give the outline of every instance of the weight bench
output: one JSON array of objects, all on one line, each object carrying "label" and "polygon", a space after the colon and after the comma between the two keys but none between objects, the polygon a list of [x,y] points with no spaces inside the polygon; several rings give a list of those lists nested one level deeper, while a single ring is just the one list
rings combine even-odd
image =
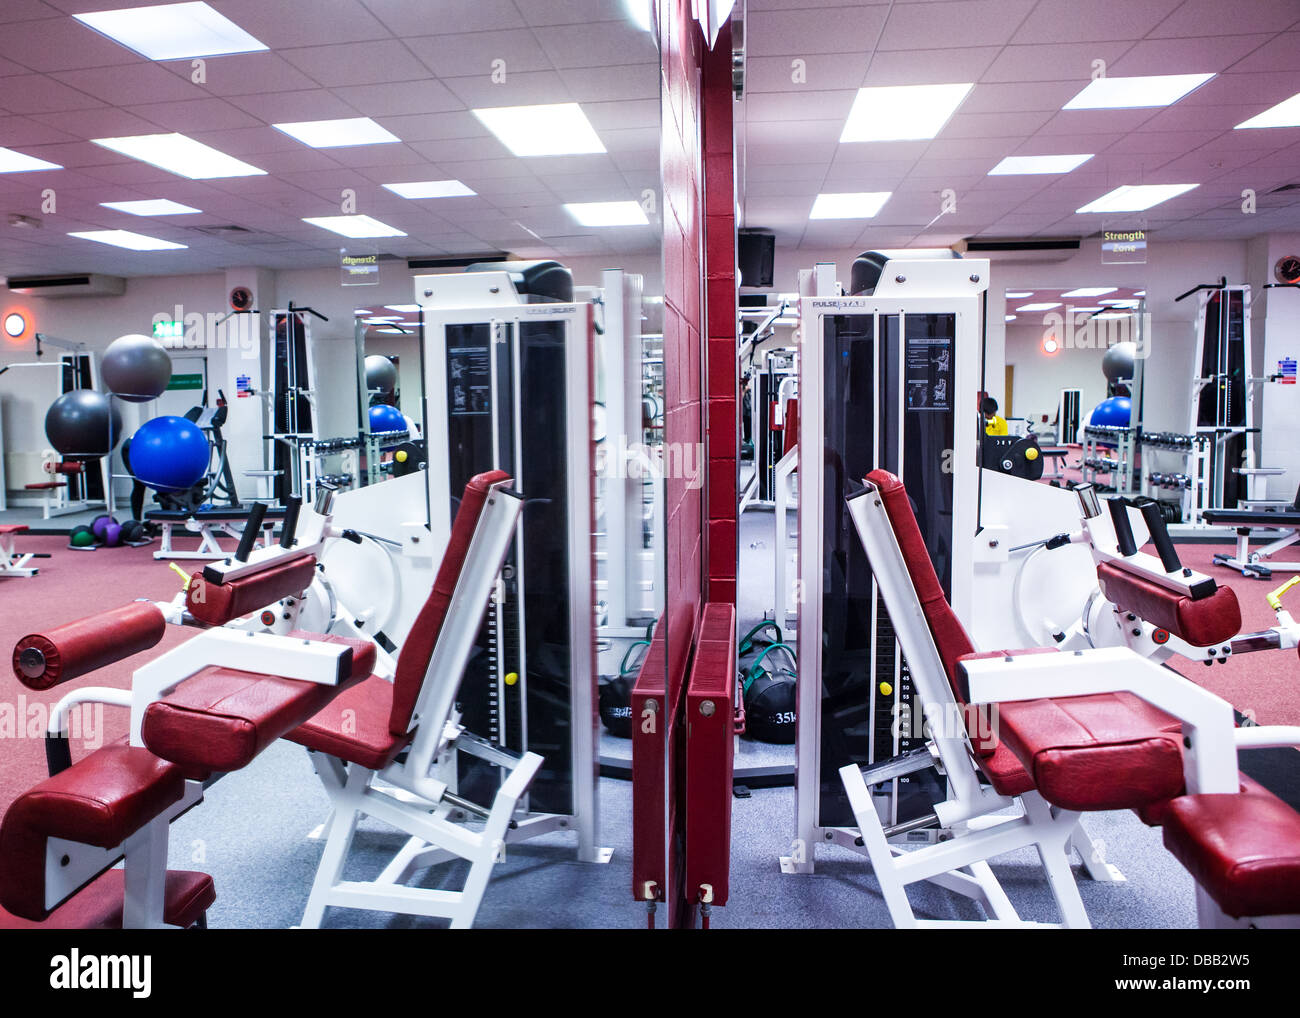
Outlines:
[{"label": "weight bench", "polygon": [[1065,448],[1055,447],[1041,447],[1039,451],[1045,462],[1051,464],[1052,468],[1051,472],[1043,475],[1049,479],[1061,479],[1065,477],[1066,458],[1068,457],[1070,450]]},{"label": "weight bench", "polygon": [[[160,849],[165,866],[167,824],[196,801],[186,797],[186,783],[178,768],[145,750],[120,743],[103,747],[25,792],[11,805],[0,824],[0,929],[115,929],[145,926],[185,928],[206,926],[206,912],[216,898],[210,875],[191,871],[165,871],[163,883],[151,889],[148,877]],[[159,892],[156,904],[148,901],[151,891]],[[160,922],[150,922],[151,911],[160,916]],[[125,868],[110,868],[123,859]]]},{"label": "weight bench", "polygon": [[39,568],[28,566],[31,561],[38,558],[50,558],[49,553],[20,553],[16,551],[14,544],[15,535],[26,532],[29,527],[19,524],[0,524],[0,577],[29,577],[37,575]]},{"label": "weight bench", "polygon": [[[1073,848],[1090,871],[1105,876],[1107,869],[1078,824],[1081,812],[1145,807],[1179,796],[1184,790],[1217,791],[1235,788],[1236,767],[1227,768],[1223,747],[1199,736],[1217,725],[1231,731],[1231,708],[1224,701],[1123,647],[1065,653],[1046,648],[978,654],[948,603],[931,563],[902,483],[886,471],[873,471],[847,504],[904,651],[932,737],[926,767],[938,761],[947,779],[947,798],[933,806],[935,820],[953,836],[912,850],[890,843],[869,789],[871,770],[849,765],[839,770],[866,849],[896,927],[970,924],[917,919],[907,899],[906,885],[925,879],[975,899],[995,926],[1024,926],[986,861],[1016,848],[1035,847],[1065,927],[1090,925],[1068,861]],[[1183,752],[1184,737],[1198,750]],[[1017,804],[1014,815],[996,815]]]},{"label": "weight bench", "polygon": [[[1300,490],[1290,504],[1277,504],[1257,503],[1250,508],[1230,509],[1205,509],[1201,517],[1208,523],[1218,526],[1231,526],[1236,528],[1236,553],[1231,556],[1222,553],[1214,554],[1214,563],[1234,569],[1244,577],[1271,579],[1273,570],[1294,571],[1300,570],[1300,561],[1274,562],[1271,558],[1283,549],[1300,542]],[[1250,549],[1251,538],[1256,531],[1278,532],[1275,538],[1254,551]]]},{"label": "weight bench", "polygon": [[[326,825],[325,846],[301,926],[319,928],[329,906],[377,910],[450,919],[453,929],[472,925],[494,864],[502,859],[514,825],[512,815],[543,759],[531,752],[519,756],[462,730],[455,707],[459,685],[519,518],[523,499],[508,488],[510,476],[497,470],[472,478],[465,488],[432,589],[399,654],[393,682],[371,678],[355,686],[286,737],[307,748],[334,809]],[[398,827],[408,839],[376,878],[365,882],[341,879],[358,821],[366,814]],[[503,779],[489,808],[455,795],[458,757],[463,752],[500,767]],[[418,870],[456,857],[471,862],[468,876],[461,891],[408,887],[404,882]],[[456,821],[459,814],[483,820],[480,832]]]},{"label": "weight bench", "polygon": [[[217,509],[192,511],[159,509],[145,511],[144,518],[146,523],[157,525],[160,530],[160,547],[153,553],[154,559],[217,559],[229,557],[231,553],[222,546],[218,538],[223,535],[238,540],[242,538],[242,528],[237,529],[236,524],[247,524],[251,508],[245,507],[237,509]],[[198,534],[200,538],[199,548],[192,550],[177,550],[172,545],[173,528],[180,525],[187,531]],[[264,546],[268,546],[275,521],[284,520],[286,510],[282,507],[267,507],[261,526],[267,532],[259,535]]]}]

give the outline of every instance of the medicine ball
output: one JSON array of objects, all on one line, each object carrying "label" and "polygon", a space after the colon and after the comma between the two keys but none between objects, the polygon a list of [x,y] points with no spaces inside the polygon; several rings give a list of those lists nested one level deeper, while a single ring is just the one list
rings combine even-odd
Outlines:
[{"label": "medicine ball", "polygon": [[111,515],[99,515],[93,519],[90,528],[97,542],[108,547],[117,547],[121,542],[121,527]]},{"label": "medicine ball", "polygon": [[83,525],[78,525],[70,531],[69,542],[70,546],[80,548],[93,547],[96,543],[96,539],[90,527]]},{"label": "medicine ball", "polygon": [[796,682],[794,677],[788,674],[774,674],[764,671],[747,686],[744,696],[746,719],[746,734],[761,741],[780,744],[794,744],[796,731]]},{"label": "medicine ball", "polygon": [[131,520],[121,524],[121,543],[132,545],[144,542],[148,540],[146,524],[138,520]]},{"label": "medicine ball", "polygon": [[388,357],[380,355],[368,355],[364,361],[364,365],[367,389],[371,392],[379,392],[385,395],[393,394],[398,380],[398,373],[396,365]]},{"label": "medicine ball", "polygon": [[168,415],[149,420],[137,430],[131,440],[130,457],[133,474],[139,481],[161,492],[183,491],[192,487],[205,477],[210,463],[211,451],[209,440],[198,426],[184,417]]},{"label": "medicine ball", "polygon": [[170,356],[160,342],[149,336],[133,334],[123,336],[113,341],[104,352],[101,363],[102,378],[109,391],[129,402],[146,402],[156,398],[165,391],[172,374],[172,364]]},{"label": "medicine ball", "polygon": [[105,455],[113,449],[119,439],[122,425],[119,412],[107,396],[90,389],[75,389],[60,395],[48,409],[45,419],[45,431],[50,444],[63,456],[94,457]]},{"label": "medicine ball", "polygon": [[598,702],[600,718],[605,728],[611,735],[621,738],[631,738],[631,693],[635,676],[624,676],[620,675],[601,682],[598,688]]}]

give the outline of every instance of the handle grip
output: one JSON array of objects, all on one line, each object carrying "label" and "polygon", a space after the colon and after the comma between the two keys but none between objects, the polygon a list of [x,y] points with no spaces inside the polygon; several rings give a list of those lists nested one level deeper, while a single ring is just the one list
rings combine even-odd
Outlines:
[{"label": "handle grip", "polygon": [[1171,538],[1157,502],[1151,499],[1145,499],[1140,505],[1140,511],[1147,526],[1151,539],[1155,546],[1163,567],[1168,574],[1181,570],[1182,564]]},{"label": "handle grip", "polygon": [[1137,548],[1128,514],[1128,501],[1122,497],[1116,496],[1105,499],[1115,531],[1119,553],[1124,557],[1129,557],[1137,553]]},{"label": "handle grip", "polygon": [[302,504],[302,499],[300,495],[292,495],[287,499],[285,517],[283,522],[280,541],[281,548],[290,549],[295,542],[297,525]]},{"label": "handle grip", "polygon": [[261,531],[267,508],[267,504],[262,502],[254,502],[250,508],[249,515],[237,549],[234,558],[240,562],[246,562],[252,550]]}]

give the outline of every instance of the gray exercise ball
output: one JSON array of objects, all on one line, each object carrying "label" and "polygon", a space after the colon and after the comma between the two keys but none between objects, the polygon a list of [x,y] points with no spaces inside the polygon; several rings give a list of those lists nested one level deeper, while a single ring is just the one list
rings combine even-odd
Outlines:
[{"label": "gray exercise ball", "polygon": [[392,394],[395,390],[398,379],[398,372],[395,364],[387,357],[380,355],[369,355],[364,360],[367,390],[371,392],[377,391],[386,395]]},{"label": "gray exercise ball", "polygon": [[129,402],[145,402],[156,398],[165,391],[172,374],[172,364],[170,356],[162,344],[152,337],[136,334],[123,336],[113,341],[102,356],[101,370],[104,382],[109,391]]},{"label": "gray exercise ball", "polygon": [[1102,370],[1108,382],[1115,382],[1121,379],[1131,380],[1134,378],[1136,351],[1136,344],[1132,342],[1122,342],[1116,344],[1106,351],[1102,360]]},{"label": "gray exercise ball", "polygon": [[62,456],[93,457],[107,455],[116,444],[122,432],[121,416],[109,397],[93,390],[77,389],[63,394],[56,399],[47,412],[45,420],[45,432],[50,443]]}]

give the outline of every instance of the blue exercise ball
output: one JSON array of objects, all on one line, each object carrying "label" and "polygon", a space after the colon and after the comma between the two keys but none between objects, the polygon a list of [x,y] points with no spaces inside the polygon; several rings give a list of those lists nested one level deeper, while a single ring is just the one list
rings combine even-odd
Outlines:
[{"label": "blue exercise ball", "polygon": [[369,408],[369,428],[372,433],[395,432],[408,430],[405,417],[397,408],[387,404],[377,404]]},{"label": "blue exercise ball", "polygon": [[1105,399],[1094,408],[1089,419],[1089,424],[1093,426],[1106,426],[1126,428],[1130,426],[1131,420],[1131,401],[1129,397],[1116,396]]},{"label": "blue exercise ball", "polygon": [[158,491],[170,492],[187,490],[200,481],[207,472],[210,460],[210,443],[201,429],[187,418],[176,416],[162,416],[147,422],[136,431],[130,442],[130,465],[135,478]]}]

